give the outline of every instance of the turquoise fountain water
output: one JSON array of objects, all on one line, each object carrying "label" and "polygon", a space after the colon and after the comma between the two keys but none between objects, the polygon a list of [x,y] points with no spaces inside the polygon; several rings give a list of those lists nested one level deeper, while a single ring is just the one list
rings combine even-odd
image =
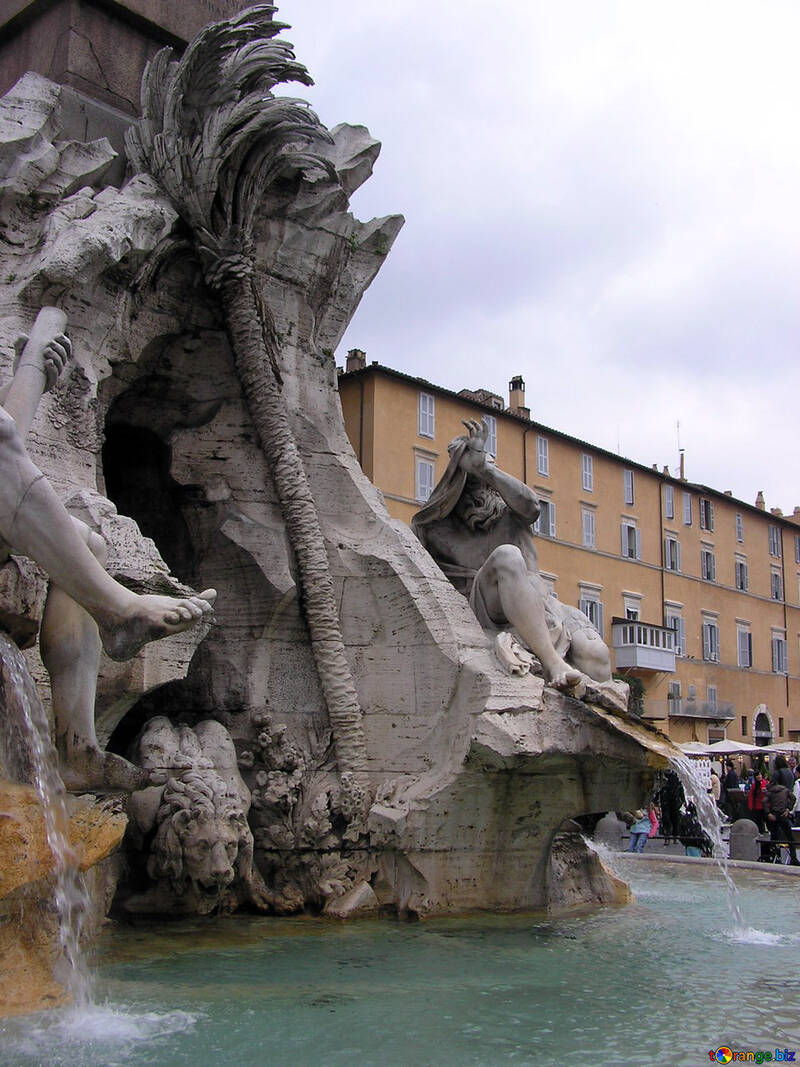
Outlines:
[{"label": "turquoise fountain water", "polygon": [[414,924],[380,921],[340,925],[322,920],[233,919],[117,929],[104,944],[96,979],[98,1004],[80,1016],[63,1013],[7,1021],[0,1030],[5,1065],[237,1064],[351,1065],[552,1063],[699,1064],[717,1047],[771,1049],[800,1046],[800,973],[797,968],[799,881],[773,870],[734,872],[745,920],[741,928],[733,921],[717,870],[706,865],[658,865],[635,859],[620,861],[638,899],[632,906],[555,920],[527,916],[454,918]]}]

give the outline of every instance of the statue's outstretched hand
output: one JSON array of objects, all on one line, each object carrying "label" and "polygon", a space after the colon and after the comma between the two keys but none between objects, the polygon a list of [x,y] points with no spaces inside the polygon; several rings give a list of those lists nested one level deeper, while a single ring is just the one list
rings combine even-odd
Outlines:
[{"label": "statue's outstretched hand", "polygon": [[[41,358],[46,379],[45,392],[50,392],[72,356],[72,344],[70,339],[64,332],[57,335],[47,343],[42,352]],[[14,372],[17,370],[24,350],[28,340],[28,334],[20,334],[14,342],[15,353]]]},{"label": "statue's outstretched hand", "polygon": [[463,424],[468,430],[467,447],[465,448],[459,463],[460,468],[470,474],[480,475],[495,464],[493,458],[486,450],[486,443],[488,438],[489,430],[487,422],[478,423],[476,419],[462,420]]}]

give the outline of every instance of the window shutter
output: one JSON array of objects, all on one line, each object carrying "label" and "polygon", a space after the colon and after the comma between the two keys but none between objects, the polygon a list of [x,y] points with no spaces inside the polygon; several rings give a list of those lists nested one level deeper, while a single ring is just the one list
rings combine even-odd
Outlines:
[{"label": "window shutter", "polygon": [[621,527],[621,554],[623,557],[627,557],[629,544],[628,537],[628,526],[624,522]]},{"label": "window shutter", "polygon": [[680,616],[678,629],[679,635],[679,639],[680,651],[682,655],[685,654],[686,648],[686,639],[685,620]]},{"label": "window shutter", "polygon": [[714,502],[710,500],[707,502],[708,510],[709,530],[714,531]]},{"label": "window shutter", "polygon": [[709,628],[708,624],[703,623],[702,628],[703,658],[706,661],[710,659],[710,641]]},{"label": "window shutter", "polygon": [[641,558],[641,532],[637,527],[635,530],[635,558],[640,561]]},{"label": "window shutter", "polygon": [[556,505],[552,500],[549,504],[549,536],[554,539],[556,535]]},{"label": "window shutter", "polygon": [[675,542],[676,550],[676,570],[680,572],[681,570],[681,547],[680,542],[676,540]]},{"label": "window shutter", "polygon": [[710,577],[713,582],[716,578],[715,565],[715,557],[713,553],[709,553]]}]

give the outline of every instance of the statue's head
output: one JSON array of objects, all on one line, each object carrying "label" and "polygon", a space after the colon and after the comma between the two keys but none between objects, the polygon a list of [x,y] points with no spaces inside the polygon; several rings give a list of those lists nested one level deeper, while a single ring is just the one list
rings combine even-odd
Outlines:
[{"label": "statue's head", "polygon": [[506,503],[495,489],[473,477],[469,476],[453,510],[460,520],[464,522],[471,531],[477,532],[491,529],[506,509]]},{"label": "statue's head", "polygon": [[157,828],[148,862],[148,874],[157,882],[167,882],[174,893],[194,899],[193,911],[210,912],[219,904],[223,895],[239,874],[240,856],[245,863],[251,862],[253,841],[241,799],[227,788],[226,784],[213,770],[203,769],[202,772],[189,772],[167,782],[157,820]]}]

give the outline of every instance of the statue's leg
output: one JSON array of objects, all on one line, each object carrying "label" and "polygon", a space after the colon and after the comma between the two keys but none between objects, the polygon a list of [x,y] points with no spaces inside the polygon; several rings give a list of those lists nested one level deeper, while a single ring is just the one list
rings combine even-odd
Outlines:
[{"label": "statue's leg", "polygon": [[546,679],[550,684],[560,688],[567,688],[580,682],[580,672],[569,666],[555,650],[547,625],[544,607],[544,594],[536,581],[536,576],[529,572],[521,552],[514,545],[503,545],[494,550],[474,579],[479,588],[488,614],[499,625],[508,622],[513,626],[542,664]]},{"label": "statue's leg", "polygon": [[612,676],[610,653],[608,648],[601,636],[595,629],[587,627],[579,629],[572,633],[570,649],[568,655],[569,662],[589,677],[599,682],[609,681]]},{"label": "statue's leg", "polygon": [[88,611],[97,623],[105,650],[115,659],[131,658],[146,642],[190,628],[204,615],[210,613],[215,594],[212,589],[198,597],[177,598],[135,594],[111,578],[90,551],[48,481],[28,457],[13,419],[0,407],[0,538],[37,562],[48,572],[52,582]]},{"label": "statue's leg", "polygon": [[[118,755],[100,750],[95,731],[95,705],[97,677],[100,661],[101,643],[97,626],[91,616],[62,590],[50,584],[41,627],[40,648],[43,662],[50,676],[56,739],[63,777],[68,788],[133,790],[146,785],[148,774]],[[106,547],[103,539],[73,518],[76,529],[101,565],[106,562]]]}]

